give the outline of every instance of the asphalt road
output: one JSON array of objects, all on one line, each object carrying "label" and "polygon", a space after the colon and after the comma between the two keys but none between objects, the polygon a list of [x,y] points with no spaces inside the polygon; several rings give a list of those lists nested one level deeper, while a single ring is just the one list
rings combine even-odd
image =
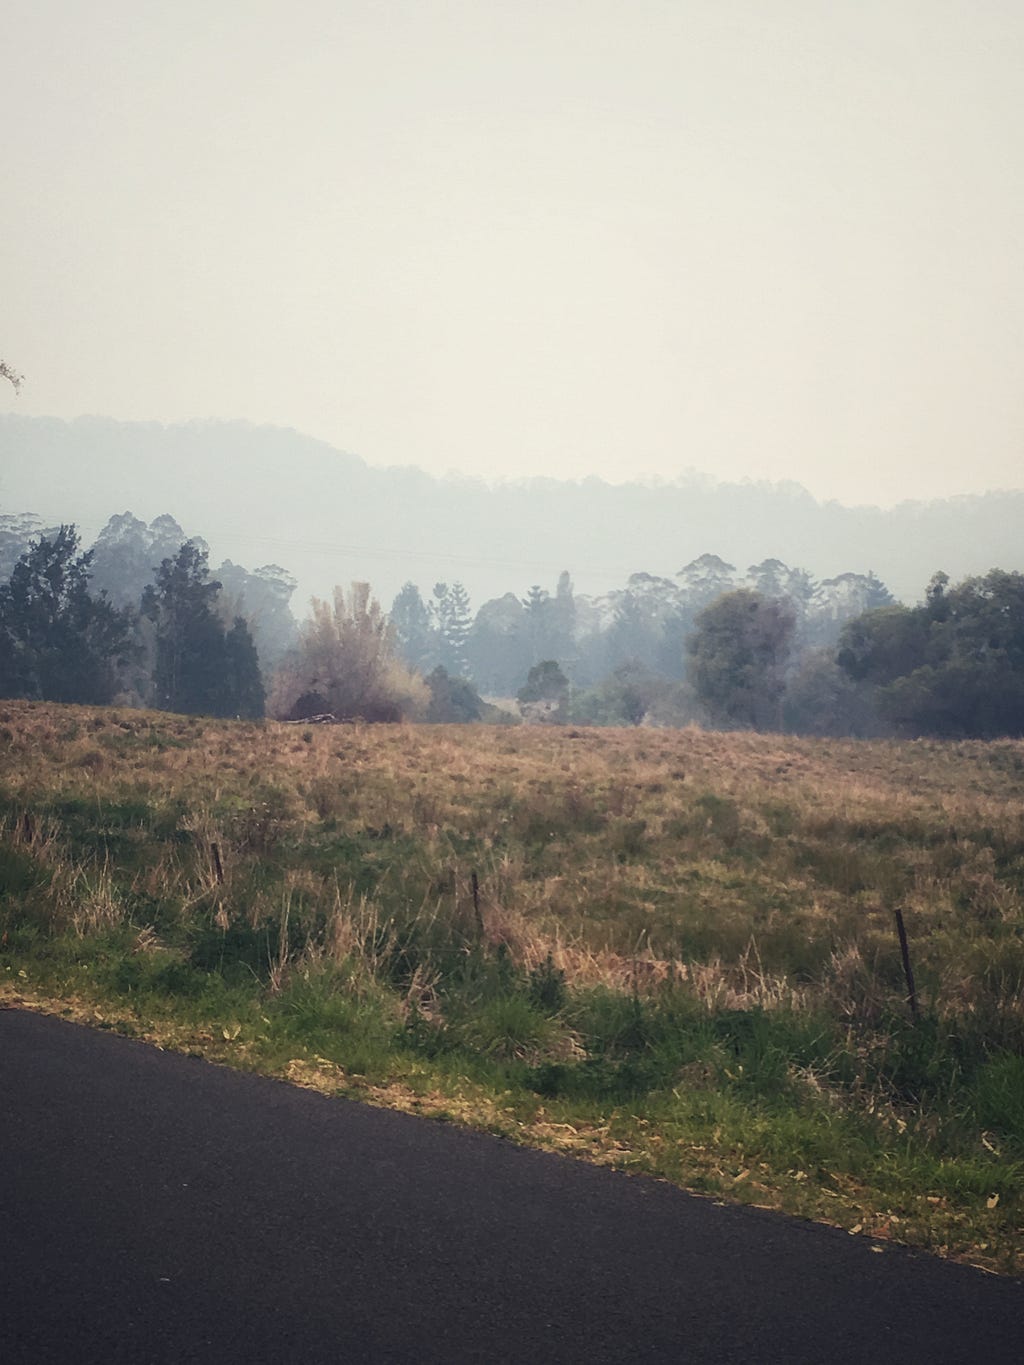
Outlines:
[{"label": "asphalt road", "polygon": [[611,1172],[428,1121],[336,1100],[41,1016],[0,1010],[0,1358],[8,1365],[50,1362],[245,1362],[636,1362],[920,1362],[983,1365],[1024,1360],[1024,1286],[893,1247],[878,1255],[864,1239],[757,1210],[721,1207],[654,1181]]}]

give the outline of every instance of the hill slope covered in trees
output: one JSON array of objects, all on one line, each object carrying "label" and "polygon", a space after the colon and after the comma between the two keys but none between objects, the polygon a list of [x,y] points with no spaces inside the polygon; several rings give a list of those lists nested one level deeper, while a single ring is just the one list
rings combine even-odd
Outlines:
[{"label": "hill slope covered in trees", "polygon": [[[115,509],[128,509],[148,522],[172,508],[183,524],[202,527],[215,555],[244,563],[285,562],[298,580],[297,603],[355,579],[370,581],[383,601],[391,600],[405,582],[461,581],[476,602],[506,592],[510,584],[553,583],[566,568],[580,593],[604,593],[638,571],[669,577],[709,550],[741,568],[774,557],[825,579],[848,571],[875,572],[901,600],[913,602],[939,566],[955,580],[993,567],[1024,568],[1019,531],[1024,515],[1024,491],[931,501],[925,486],[920,500],[887,510],[818,502],[799,485],[729,484],[692,473],[662,485],[536,480],[495,484],[460,477],[436,478],[413,468],[373,468],[358,458],[295,431],[225,422],[196,422],[171,426],[89,417],[73,421],[0,415],[0,511],[37,513],[46,525],[75,520],[89,544]],[[681,469],[699,455],[681,451]]]}]

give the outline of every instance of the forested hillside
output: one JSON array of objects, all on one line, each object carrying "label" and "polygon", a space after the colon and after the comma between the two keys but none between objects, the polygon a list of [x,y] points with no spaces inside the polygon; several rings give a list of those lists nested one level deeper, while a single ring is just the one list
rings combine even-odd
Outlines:
[{"label": "forested hillside", "polygon": [[773,558],[807,569],[819,582],[852,571],[876,574],[900,601],[914,602],[938,566],[956,579],[985,572],[995,564],[1022,570],[1020,528],[1024,520],[1024,493],[1014,492],[935,501],[923,484],[919,500],[886,510],[818,502],[798,484],[727,484],[691,470],[702,463],[699,450],[679,450],[679,478],[659,484],[534,480],[494,484],[460,477],[436,478],[412,468],[381,469],[295,431],[225,422],[195,422],[173,426],[85,417],[72,422],[0,414],[0,512],[32,511],[48,525],[74,520],[87,542],[97,537],[112,512],[129,508],[148,523],[170,509],[183,525],[207,536],[217,560],[287,564],[298,583],[296,598],[304,611],[310,595],[328,596],[335,584],[368,579],[383,601],[390,601],[407,580],[429,589],[436,582],[461,581],[477,604],[538,582],[552,590],[562,569],[570,572],[578,593],[600,597],[639,571],[667,579],[709,551],[741,569]]}]

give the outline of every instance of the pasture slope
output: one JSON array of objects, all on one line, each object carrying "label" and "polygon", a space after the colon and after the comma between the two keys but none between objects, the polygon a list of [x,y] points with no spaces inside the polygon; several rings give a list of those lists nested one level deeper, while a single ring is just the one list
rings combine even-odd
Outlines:
[{"label": "pasture slope", "polygon": [[[303,726],[214,721],[155,713],[11,702],[0,704],[0,990],[2,998],[322,1090],[467,1124],[739,1202],[789,1210],[886,1243],[904,1242],[1014,1275],[1024,1270],[1019,1233],[1024,1144],[1024,744],[835,742],[749,734],[549,728]],[[919,1012],[911,1017],[894,923],[897,908],[907,927]]]}]

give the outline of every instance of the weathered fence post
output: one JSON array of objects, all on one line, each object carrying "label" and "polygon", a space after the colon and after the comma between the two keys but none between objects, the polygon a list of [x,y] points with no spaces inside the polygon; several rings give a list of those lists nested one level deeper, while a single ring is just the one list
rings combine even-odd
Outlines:
[{"label": "weathered fence post", "polygon": [[910,1008],[912,1017],[916,1020],[918,1016],[918,1004],[915,983],[910,959],[908,943],[904,921],[901,908],[897,907],[894,911],[899,939],[904,973],[908,992],[907,998]]}]

